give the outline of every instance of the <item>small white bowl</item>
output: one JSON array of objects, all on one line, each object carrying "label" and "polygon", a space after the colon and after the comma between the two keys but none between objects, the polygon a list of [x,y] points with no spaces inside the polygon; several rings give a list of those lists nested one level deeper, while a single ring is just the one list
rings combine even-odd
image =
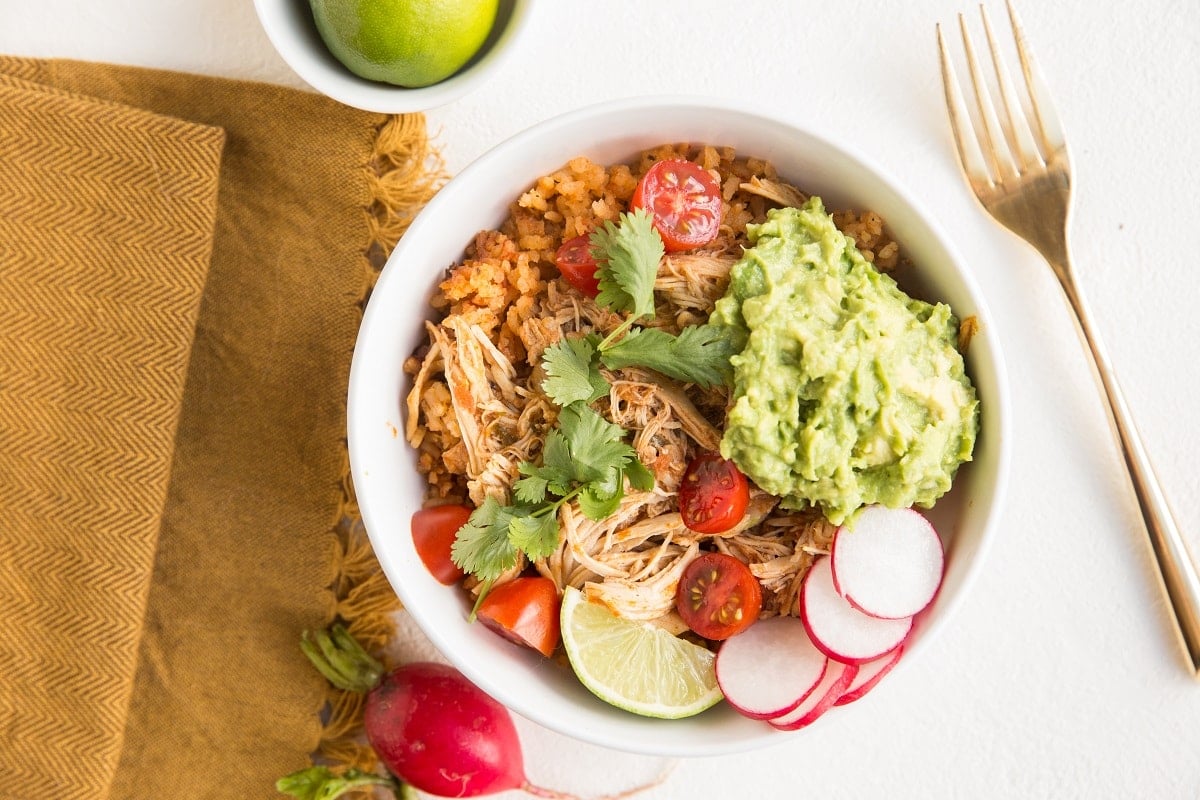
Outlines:
[{"label": "small white bowl", "polygon": [[368,80],[352,73],[332,55],[319,35],[307,0],[255,0],[255,8],[261,23],[273,45],[287,64],[307,83],[316,90],[344,104],[367,111],[395,114],[427,110],[447,104],[478,88],[491,77],[514,49],[527,29],[533,6],[533,0],[500,0],[496,20],[490,34],[478,53],[454,75],[428,87],[408,88]]},{"label": "small white bowl", "polygon": [[[388,261],[367,307],[354,354],[348,398],[348,439],[353,479],[365,524],[383,569],[409,612],[437,648],[476,684],[515,712],[560,733],[614,749],[667,756],[700,756],[751,749],[804,733],[780,733],[721,704],[691,719],[668,721],[644,718],[610,707],[590,694],[569,670],[465,620],[469,609],[462,590],[438,584],[415,554],[409,527],[412,514],[420,508],[426,487],[404,436],[403,399],[410,385],[400,366],[424,339],[422,322],[430,313],[428,301],[448,266],[461,260],[465,246],[478,230],[498,226],[514,199],[536,179],[581,153],[604,165],[626,161],[648,146],[683,141],[734,146],[739,155],[768,158],[786,180],[823,197],[829,207],[877,210],[917,268],[900,281],[914,295],[947,301],[959,316],[976,315],[982,324],[965,357],[981,399],[982,426],[973,461],[960,470],[953,488],[929,514],[947,543],[947,567],[941,593],[920,619],[901,665],[912,663],[962,599],[980,565],[1002,497],[1007,474],[1009,410],[1005,376],[993,321],[968,271],[937,226],[891,179],[842,147],[770,116],[719,102],[674,98],[639,98],[606,103],[543,122],[492,149],[451,181],[418,216]],[[834,723],[848,709],[837,709],[818,721],[810,730]]]}]

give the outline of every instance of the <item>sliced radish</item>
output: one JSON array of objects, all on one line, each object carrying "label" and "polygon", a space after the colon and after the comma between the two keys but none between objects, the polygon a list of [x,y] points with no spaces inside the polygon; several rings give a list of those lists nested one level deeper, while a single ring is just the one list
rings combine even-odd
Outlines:
[{"label": "sliced radish", "polygon": [[854,678],[858,670],[856,665],[842,663],[831,659],[827,659],[827,667],[821,682],[796,708],[784,715],[768,719],[769,724],[780,730],[792,731],[805,727],[813,722],[836,704]]},{"label": "sliced radish", "polygon": [[930,603],[940,586],[944,569],[944,552],[940,537],[923,515],[910,508],[894,509],[876,505],[862,509],[852,524],[838,527],[831,552],[831,566],[837,591],[857,608],[872,616],[890,619],[899,619],[915,615]]},{"label": "sliced radish", "polygon": [[784,714],[793,709],[820,683],[826,668],[826,656],[813,645],[802,623],[794,617],[775,617],[756,622],[743,632],[731,637],[723,643],[715,659],[715,670],[718,683],[729,703],[743,715],[756,719],[766,719]]},{"label": "sliced radish", "polygon": [[894,650],[878,658],[860,665],[857,674],[840,698],[836,700],[835,705],[844,705],[859,699],[873,688],[898,662],[905,647],[902,645]]},{"label": "sliced radish", "polygon": [[857,609],[838,593],[834,586],[830,558],[823,557],[814,562],[802,585],[799,604],[800,616],[814,645],[829,657],[848,664],[860,664],[876,658],[894,649],[905,641],[912,627],[912,617],[896,620],[873,617]]}]

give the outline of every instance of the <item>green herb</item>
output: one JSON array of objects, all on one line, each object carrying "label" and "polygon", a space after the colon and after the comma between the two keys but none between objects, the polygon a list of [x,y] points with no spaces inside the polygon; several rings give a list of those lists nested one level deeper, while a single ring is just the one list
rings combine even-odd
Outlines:
[{"label": "green herb", "polygon": [[334,800],[349,791],[364,790],[368,787],[383,786],[390,788],[398,796],[402,796],[402,784],[392,778],[365,772],[352,768],[338,774],[326,766],[313,766],[290,774],[276,781],[276,791],[301,800]]},{"label": "green herb", "polygon": [[541,387],[559,406],[581,401],[587,403],[607,394],[610,388],[600,371],[600,365],[613,370],[629,366],[647,367],[675,379],[708,387],[724,382],[731,375],[730,356],[736,352],[724,326],[704,325],[683,327],[678,337],[660,329],[634,328],[612,344],[597,343],[594,335],[563,339],[545,349],[542,362],[548,375]]},{"label": "green herb", "polygon": [[486,498],[459,531],[452,549],[452,560],[464,570],[489,583],[514,566],[520,551],[533,560],[551,555],[559,544],[557,514],[561,504],[578,497],[581,511],[590,518],[600,520],[614,512],[624,494],[625,479],[644,492],[653,488],[653,474],[638,461],[633,447],[624,441],[625,431],[619,426],[609,422],[582,402],[573,402],[562,408],[556,427],[547,434],[540,466],[527,461],[518,465],[522,477],[513,485],[514,504],[503,505],[493,497]]},{"label": "green herb", "polygon": [[605,348],[599,357],[605,367],[612,369],[636,365],[650,368],[676,379],[708,387],[725,381],[731,374],[729,359],[735,352],[723,326],[705,324],[683,328],[677,337],[661,330],[644,328],[631,330],[626,336]]},{"label": "green herb", "polygon": [[630,313],[620,326],[602,340],[595,334],[563,339],[543,351],[543,363],[547,376],[541,387],[561,407],[580,401],[587,403],[604,396],[611,388],[599,370],[601,365],[611,369],[629,366],[649,367],[675,379],[707,387],[727,380],[731,372],[729,358],[735,352],[726,327],[712,325],[686,326],[677,337],[661,330],[632,327],[635,320],[655,313],[653,292],[659,264],[665,250],[650,213],[643,210],[620,214],[618,225],[608,220],[590,236],[591,252],[597,261],[600,292],[595,301],[601,306]]},{"label": "green herb", "polygon": [[665,251],[662,239],[653,225],[653,217],[647,210],[639,210],[619,215],[620,225],[607,221],[590,235],[591,251],[599,266],[599,294],[596,299],[598,305],[631,313],[631,319],[653,314],[655,310],[653,290],[659,263]]},{"label": "green herb", "polygon": [[589,403],[609,392],[610,386],[600,373],[595,360],[599,338],[593,335],[565,339],[547,347],[543,353],[543,365],[548,377],[542,382],[543,390],[561,407],[577,401]]},{"label": "green herb", "polygon": [[490,581],[515,565],[518,552],[509,537],[509,527],[513,517],[514,507],[504,505],[489,495],[484,502],[472,512],[466,524],[458,530],[451,552],[452,559],[459,567],[483,580]]}]

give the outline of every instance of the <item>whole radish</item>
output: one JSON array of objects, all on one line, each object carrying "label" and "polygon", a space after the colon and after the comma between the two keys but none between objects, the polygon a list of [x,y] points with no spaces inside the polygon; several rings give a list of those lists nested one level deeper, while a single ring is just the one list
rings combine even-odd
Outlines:
[{"label": "whole radish", "polygon": [[[535,786],[526,779],[518,734],[508,711],[452,667],[432,662],[412,662],[388,671],[338,624],[328,632],[305,633],[301,647],[314,665],[332,684],[345,690],[365,693],[364,728],[367,740],[388,770],[403,782],[426,793],[446,797],[474,797],[517,789],[545,798],[576,800],[573,796]],[[313,773],[314,768],[284,779]]]},{"label": "whole radish", "polygon": [[368,696],[364,711],[364,726],[369,743],[389,770],[417,788],[435,795],[451,797],[474,797],[527,786],[521,749],[511,717],[501,705],[466,680],[455,668],[435,663],[409,663],[386,674]]}]

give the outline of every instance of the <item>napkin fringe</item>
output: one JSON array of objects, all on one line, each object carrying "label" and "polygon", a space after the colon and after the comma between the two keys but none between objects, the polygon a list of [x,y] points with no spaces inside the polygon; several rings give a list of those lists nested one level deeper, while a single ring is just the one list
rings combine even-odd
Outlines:
[{"label": "napkin fringe", "polygon": [[[372,266],[371,286],[380,268],[416,215],[448,179],[443,160],[428,137],[424,115],[411,114],[391,117],[378,131],[371,168],[366,172],[372,203],[368,212],[369,239],[368,262]],[[364,293],[364,305],[368,293]]]},{"label": "napkin fringe", "polygon": [[[424,115],[418,114],[390,116],[377,130],[371,161],[365,170],[370,202],[366,210],[367,238],[364,253],[360,308],[364,308],[384,262],[421,208],[428,202],[448,177],[441,156],[428,137]],[[379,565],[362,524],[347,457],[343,463],[342,500],[331,533],[336,540],[335,575],[331,585],[327,623],[341,621],[352,635],[370,651],[380,655],[395,633],[394,616],[402,606]],[[355,768],[370,772],[377,767],[377,756],[365,742],[362,731],[363,696],[327,685],[321,734],[316,751],[319,760],[335,768]]]}]

